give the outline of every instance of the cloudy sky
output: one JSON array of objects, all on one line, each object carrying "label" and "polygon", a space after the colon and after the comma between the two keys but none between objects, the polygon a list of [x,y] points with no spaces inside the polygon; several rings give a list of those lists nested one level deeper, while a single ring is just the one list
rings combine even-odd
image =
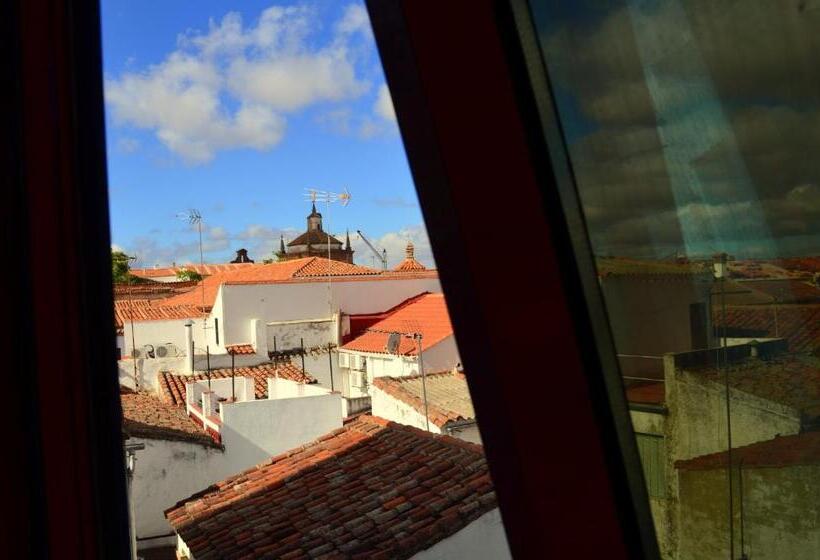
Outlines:
[{"label": "cloudy sky", "polygon": [[786,0],[779,2],[693,0],[559,1],[534,2],[542,49],[545,53],[594,247],[597,253],[643,256],[665,256],[680,250],[698,256],[723,251],[746,257],[820,253],[820,63],[820,3],[816,0]]},{"label": "cloudy sky", "polygon": [[371,254],[354,233],[359,229],[387,250],[392,263],[403,258],[406,240],[414,241],[420,261],[433,264],[426,234],[365,8],[362,3],[325,2],[285,3],[246,1],[229,4],[213,0],[178,2],[103,0],[103,42],[112,232],[113,244],[139,256],[139,266],[199,260],[196,232],[176,215],[194,207],[204,216],[204,248],[208,262],[227,261],[238,247],[248,247],[251,256],[261,260],[277,247],[280,233],[291,238],[303,231],[310,204],[304,201],[306,188],[335,191],[346,188],[354,195],[349,207],[319,208],[325,215],[325,230],[341,235],[349,227],[359,263],[372,264]]}]

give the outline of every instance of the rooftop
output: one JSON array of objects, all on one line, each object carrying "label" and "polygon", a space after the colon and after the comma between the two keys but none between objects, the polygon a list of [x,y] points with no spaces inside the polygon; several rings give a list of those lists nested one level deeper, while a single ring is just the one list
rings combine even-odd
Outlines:
[{"label": "rooftop", "polygon": [[[782,467],[800,465],[820,465],[820,432],[812,431],[793,435],[780,436],[770,440],[732,449],[732,465],[741,465],[745,468],[756,467]],[[725,468],[727,464],[727,453],[724,451],[675,462],[676,468],[689,471]]]},{"label": "rooftop", "polygon": [[406,559],[448,537],[496,506],[496,498],[481,447],[446,436],[439,436],[369,416],[360,416],[340,429],[207,488],[165,511],[166,517],[196,558],[339,558]]},{"label": "rooftop", "polygon": [[[809,356],[797,354],[781,354],[767,359],[749,358],[731,364],[729,372],[730,384],[734,389],[796,409],[804,417],[804,422],[813,423],[820,419],[820,360]],[[723,370],[712,365],[690,368],[686,370],[700,375],[716,383],[723,383]]]},{"label": "rooftop", "polygon": [[200,317],[204,314],[197,305],[167,305],[159,300],[143,299],[130,299],[128,300],[114,300],[114,312],[115,328],[119,331],[132,319],[137,322],[152,321],[174,320]]},{"label": "rooftop", "polygon": [[[729,337],[782,337],[787,339],[789,348],[792,352],[811,352],[820,349],[820,305],[773,305],[771,306],[747,306],[731,307],[727,309],[726,322]],[[719,313],[716,320],[718,332],[722,327],[723,323]]]},{"label": "rooftop", "polygon": [[666,261],[656,260],[648,260],[620,257],[598,257],[596,261],[597,272],[600,277],[613,276],[681,276],[685,277],[698,276],[705,276],[712,277],[712,272],[709,264],[704,262],[679,262],[671,260]]},{"label": "rooftop", "polygon": [[121,390],[121,398],[123,417],[123,432],[130,437],[190,442],[210,446],[216,446],[214,440],[208,435],[186,414],[184,409],[169,405],[150,393]]},{"label": "rooftop", "polygon": [[[315,383],[316,379],[307,373],[303,374],[300,368],[291,363],[275,364],[267,363],[254,366],[242,367],[235,367],[235,376],[249,377],[253,379],[256,399],[267,399],[267,378],[272,377],[278,377],[301,383]],[[184,384],[195,381],[206,381],[209,376],[205,373],[199,373],[191,375],[180,375],[167,372],[161,372],[158,379],[160,391],[163,401],[169,404],[185,408],[186,389]],[[231,378],[231,368],[226,368],[211,370],[210,375],[211,379]]]},{"label": "rooftop", "polygon": [[202,285],[204,289],[206,306],[212,306],[220,286],[224,284],[267,284],[300,281],[321,281],[329,275],[336,277],[379,276],[381,271],[367,267],[350,264],[319,257],[308,257],[293,260],[259,265],[240,265],[240,269],[216,274],[206,277],[194,290],[162,300],[162,305],[200,305],[202,300]]},{"label": "rooftop", "polygon": [[307,231],[301,234],[286,245],[290,247],[306,245],[327,246],[329,242],[332,245],[342,245],[342,242],[333,236],[321,230],[316,229]]},{"label": "rooftop", "polygon": [[190,270],[206,276],[239,269],[245,267],[253,266],[253,263],[220,263],[218,264],[186,264],[178,266],[134,269],[130,269],[129,272],[136,276],[144,278],[152,278],[174,276],[181,270]]},{"label": "rooftop", "polygon": [[765,294],[774,302],[783,304],[786,303],[820,303],[820,289],[806,281],[790,279],[780,279],[778,280],[749,280],[737,282],[740,286]]},{"label": "rooftop", "polygon": [[[396,307],[394,312],[368,328],[377,331],[395,331],[405,333],[422,333],[422,351],[426,350],[453,334],[453,329],[446,306],[444,295],[439,293],[426,293]],[[385,332],[373,332],[367,330],[341,347],[345,350],[378,353],[386,353],[385,349],[389,335]],[[402,336],[398,351],[402,355],[416,355],[416,341]]]},{"label": "rooftop", "polygon": [[640,382],[627,387],[626,392],[627,401],[631,404],[656,405],[663,405],[665,401],[665,388],[663,382]]},{"label": "rooftop", "polygon": [[[447,371],[424,375],[427,395],[428,413],[430,422],[441,428],[451,422],[475,419],[475,414],[466,379],[463,374]],[[374,386],[395,398],[407,404],[423,415],[424,409],[422,379],[420,375],[401,377],[376,377],[373,381]]]}]

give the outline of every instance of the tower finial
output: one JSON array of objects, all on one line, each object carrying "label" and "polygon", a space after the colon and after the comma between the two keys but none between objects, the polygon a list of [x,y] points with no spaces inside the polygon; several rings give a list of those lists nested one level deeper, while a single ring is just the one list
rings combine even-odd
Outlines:
[{"label": "tower finial", "polygon": [[280,234],[280,253],[285,254],[286,252],[286,247],[285,247],[283,234]]},{"label": "tower finial", "polygon": [[349,251],[351,248],[349,233],[349,230],[346,230],[346,245],[345,250]]},{"label": "tower finial", "polygon": [[412,242],[413,241],[408,241],[406,248],[406,258],[410,260],[414,260],[414,246]]}]

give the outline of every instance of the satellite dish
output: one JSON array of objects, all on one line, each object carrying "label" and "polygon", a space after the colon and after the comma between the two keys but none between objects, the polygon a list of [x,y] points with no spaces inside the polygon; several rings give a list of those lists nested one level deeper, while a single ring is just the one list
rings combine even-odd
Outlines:
[{"label": "satellite dish", "polygon": [[387,353],[394,354],[398,354],[398,352],[401,340],[401,334],[393,332],[389,334],[385,349]]}]

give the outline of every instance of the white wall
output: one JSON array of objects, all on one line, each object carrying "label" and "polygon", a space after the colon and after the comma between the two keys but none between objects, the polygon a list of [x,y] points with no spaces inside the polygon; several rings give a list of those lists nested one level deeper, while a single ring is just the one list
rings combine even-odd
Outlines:
[{"label": "white wall", "polygon": [[[216,300],[221,300],[221,308],[215,304],[212,315],[216,317],[221,309],[220,329],[224,326],[224,344],[244,343],[251,340],[250,319],[258,318],[267,323],[272,322],[328,317],[331,313],[328,302],[328,287],[326,281],[268,284],[245,284],[223,285]],[[334,310],[349,314],[376,313],[384,311],[422,292],[442,292],[438,278],[397,278],[388,280],[379,279],[365,280],[333,280],[331,285]]]},{"label": "white wall", "polygon": [[266,333],[267,347],[272,351],[274,347],[274,338],[276,342],[276,347],[279,351],[299,348],[302,342],[305,348],[317,346],[325,346],[329,343],[338,344],[337,323],[334,319],[324,318],[324,320],[316,320],[297,322],[275,322],[266,324]]},{"label": "white wall", "polygon": [[221,412],[222,424],[220,432],[224,446],[234,459],[245,468],[285,451],[304,444],[342,426],[341,396],[337,393],[329,393],[324,395],[279,399],[273,400],[269,399],[229,404],[222,403],[220,408]]},{"label": "white wall", "polygon": [[499,510],[495,508],[481,516],[459,531],[437,543],[431,547],[412,556],[412,560],[449,560],[458,559],[483,560],[503,560],[512,558],[507,542]]},{"label": "white wall", "polygon": [[[398,423],[415,427],[423,430],[427,429],[424,414],[416,410],[415,408],[380,389],[374,385],[371,388],[371,397],[372,415],[379,417]],[[440,428],[431,422],[429,426],[431,433],[442,433]]]},{"label": "white wall", "polygon": [[[136,452],[136,464],[131,489],[135,515],[137,538],[153,537],[174,532],[164,516],[164,510],[181,500],[234,473],[231,463],[221,450],[194,443],[140,438],[130,438],[129,443],[145,443],[145,449]],[[165,544],[162,540],[152,540],[137,545],[142,547],[159,546]]]},{"label": "white wall", "polygon": [[[185,323],[190,319],[176,319],[172,320],[152,321],[134,321],[134,342],[139,350],[145,345],[150,344],[155,347],[168,343],[174,344],[182,355],[187,353],[186,342]],[[204,352],[206,341],[206,332],[203,328],[203,318],[193,319],[192,334],[194,341],[196,352]],[[123,338],[124,350],[123,355],[130,355],[132,348],[131,323],[127,320],[123,326],[124,330]],[[208,326],[212,326],[211,320]]]}]

